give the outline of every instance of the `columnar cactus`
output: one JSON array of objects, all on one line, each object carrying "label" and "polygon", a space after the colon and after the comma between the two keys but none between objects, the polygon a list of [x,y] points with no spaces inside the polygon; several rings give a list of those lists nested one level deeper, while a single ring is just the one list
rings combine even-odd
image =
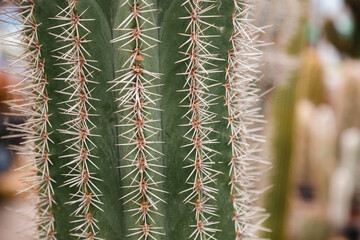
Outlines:
[{"label": "columnar cactus", "polygon": [[20,30],[4,37],[11,43],[21,46],[24,52],[15,57],[13,66],[21,69],[22,73],[16,73],[22,80],[13,91],[23,94],[25,102],[12,102],[12,110],[28,118],[23,125],[9,127],[25,138],[19,152],[31,154],[29,168],[35,171],[29,179],[33,184],[27,189],[37,193],[38,199],[34,207],[38,213],[35,223],[38,229],[37,238],[48,239],[257,239],[262,223],[268,216],[256,204],[261,193],[257,186],[263,161],[257,154],[259,143],[264,139],[259,133],[262,117],[257,106],[259,96],[257,67],[260,55],[258,37],[262,30],[252,24],[252,0],[213,1],[209,0],[51,0],[17,0],[3,10],[6,16],[14,21]]}]

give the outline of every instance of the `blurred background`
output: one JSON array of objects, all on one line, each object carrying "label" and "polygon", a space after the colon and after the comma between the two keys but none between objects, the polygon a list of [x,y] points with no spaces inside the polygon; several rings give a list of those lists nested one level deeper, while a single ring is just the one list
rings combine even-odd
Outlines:
[{"label": "blurred background", "polygon": [[[360,240],[360,234],[360,4],[360,0],[259,0],[255,9],[255,16],[258,26],[266,26],[263,41],[273,44],[264,48],[264,60],[261,66],[263,74],[261,84],[262,92],[270,92],[263,97],[263,112],[268,122],[263,132],[268,138],[263,155],[272,162],[272,166],[262,184],[273,187],[263,196],[262,203],[271,216],[265,223],[273,232],[264,234],[264,238],[276,240]],[[27,216],[16,214],[16,209],[26,206],[23,195],[19,197],[16,193],[27,186],[20,182],[25,173],[13,170],[24,165],[25,160],[8,149],[10,145],[20,145],[21,138],[6,138],[12,131],[5,127],[9,123],[20,123],[25,120],[20,116],[0,114],[0,193],[0,240],[16,240],[16,225],[23,224]],[[20,80],[14,75],[5,74],[6,68],[10,65],[8,51],[22,51],[11,46],[0,45],[0,68],[4,70],[0,74],[0,113],[9,112],[3,101],[11,99],[21,100],[21,96],[13,95],[9,86]],[[0,19],[0,36],[14,31],[9,23],[9,19]]]},{"label": "blurred background", "polygon": [[266,128],[267,142],[265,154],[273,164],[263,185],[273,186],[264,196],[263,204],[271,215],[265,225],[273,231],[264,235],[274,240],[346,240],[360,240],[360,65],[360,0],[265,0],[259,2],[256,8],[256,18],[259,26],[270,26],[263,37],[266,42],[272,42],[273,45],[264,49],[264,56],[262,90],[274,89],[263,98],[264,114],[269,123]]}]

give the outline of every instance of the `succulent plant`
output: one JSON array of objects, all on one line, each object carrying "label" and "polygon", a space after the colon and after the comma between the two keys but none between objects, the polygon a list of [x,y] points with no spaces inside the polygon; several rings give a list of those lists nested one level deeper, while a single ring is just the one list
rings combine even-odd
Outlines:
[{"label": "succulent plant", "polygon": [[12,101],[12,110],[27,117],[25,124],[8,126],[25,139],[19,152],[29,155],[31,175],[27,181],[33,183],[27,190],[36,192],[38,197],[34,208],[38,213],[35,222],[39,239],[258,239],[258,232],[265,229],[260,226],[268,216],[256,203],[262,191],[257,188],[264,160],[258,157],[262,117],[257,106],[260,95],[256,85],[259,79],[257,67],[261,55],[258,37],[262,30],[252,24],[252,1],[240,0],[214,1],[210,0],[51,0],[18,0],[4,10],[6,17],[18,27],[18,31],[6,36],[9,44],[22,46],[23,52],[15,57],[12,67],[21,69],[16,74],[22,81],[12,90],[24,96],[25,102]]},{"label": "succulent plant", "polygon": [[282,240],[287,239],[286,232],[286,220],[289,210],[289,197],[291,188],[290,187],[292,182],[291,175],[292,163],[291,158],[294,148],[293,132],[294,130],[294,118],[296,98],[296,91],[299,73],[296,70],[291,77],[284,85],[277,87],[273,100],[273,107],[272,114],[274,129],[272,144],[273,154],[273,168],[270,173],[270,181],[274,186],[267,194],[265,198],[265,206],[271,215],[269,219],[265,222],[265,226],[272,229],[271,233],[265,232],[263,233],[263,237],[270,239],[277,239]]},{"label": "succulent plant", "polygon": [[305,160],[300,158],[304,152],[300,145],[310,140],[304,139],[304,135],[308,134],[305,128],[306,122],[298,115],[300,102],[306,100],[316,106],[327,102],[327,98],[326,91],[323,80],[323,70],[317,54],[315,50],[311,48],[306,48],[303,52],[300,66],[293,73],[287,81],[277,88],[274,94],[272,115],[273,127],[274,131],[272,135],[273,167],[270,173],[270,181],[274,187],[268,193],[265,198],[265,206],[271,216],[264,225],[273,230],[271,233],[264,232],[263,236],[273,239],[289,239],[287,221],[292,204],[291,198],[295,195],[293,191],[299,186],[293,186],[310,178],[306,175],[310,172]]}]

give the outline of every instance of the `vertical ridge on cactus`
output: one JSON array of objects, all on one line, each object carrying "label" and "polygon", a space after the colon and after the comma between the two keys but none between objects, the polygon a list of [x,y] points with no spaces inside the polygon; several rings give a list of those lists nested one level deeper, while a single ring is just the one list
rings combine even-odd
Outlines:
[{"label": "vertical ridge on cactus", "polygon": [[256,184],[259,173],[259,167],[254,163],[261,163],[262,159],[253,154],[259,150],[257,145],[253,142],[264,142],[263,136],[257,134],[261,129],[255,127],[254,124],[262,121],[262,116],[258,114],[260,108],[256,108],[256,103],[259,102],[259,89],[257,89],[256,84],[259,80],[256,75],[259,59],[261,52],[258,48],[260,42],[256,39],[262,30],[251,23],[253,6],[251,1],[246,1],[234,0],[235,11],[232,17],[234,31],[230,39],[232,46],[228,53],[228,65],[226,68],[225,98],[228,111],[228,127],[231,131],[229,144],[231,144],[232,150],[232,156],[229,164],[230,168],[231,182],[231,196],[235,213],[234,216],[236,239],[251,239],[258,238],[258,230],[267,230],[261,227],[262,222],[266,220],[268,216],[264,214],[264,210],[256,206],[254,202],[258,200],[259,193],[256,189]]},{"label": "vertical ridge on cactus", "polygon": [[207,22],[209,18],[218,17],[207,14],[209,11],[217,6],[210,1],[206,0],[192,1],[194,0],[186,0],[182,5],[190,16],[180,18],[189,21],[184,33],[179,34],[189,38],[180,47],[180,49],[186,49],[182,52],[186,57],[178,62],[186,63],[186,71],[180,74],[185,76],[186,80],[184,85],[186,96],[181,102],[189,101],[189,105],[182,105],[188,109],[183,118],[189,122],[183,126],[190,128],[185,134],[184,137],[189,143],[182,146],[190,149],[184,159],[192,163],[186,167],[193,168],[185,183],[192,185],[181,193],[188,193],[183,202],[192,204],[194,208],[196,222],[191,227],[195,229],[189,237],[195,239],[215,239],[214,234],[219,230],[215,228],[218,222],[211,219],[217,216],[216,211],[217,208],[214,202],[218,190],[213,186],[216,180],[215,178],[220,172],[212,168],[214,164],[213,160],[214,155],[220,153],[211,148],[211,144],[216,144],[216,139],[212,139],[210,135],[213,131],[212,125],[215,120],[216,114],[210,111],[210,106],[216,103],[218,97],[213,94],[209,93],[209,89],[219,85],[218,81],[212,78],[212,74],[220,70],[212,69],[217,66],[209,61],[220,60],[210,50],[216,48],[208,39],[212,37],[218,37],[215,35],[209,35],[206,31],[212,28],[216,28],[214,24]]},{"label": "vertical ridge on cactus", "polygon": [[125,142],[118,145],[123,146],[129,146],[131,147],[125,154],[122,160],[123,164],[120,164],[120,168],[125,168],[129,171],[122,179],[131,179],[131,182],[123,188],[131,190],[120,199],[124,199],[124,204],[131,204],[131,208],[126,211],[137,217],[136,223],[139,227],[129,228],[130,233],[126,236],[140,236],[139,239],[148,238],[156,239],[155,235],[164,235],[161,231],[162,227],[153,226],[155,222],[151,215],[163,215],[159,212],[158,205],[159,202],[166,202],[157,194],[166,192],[157,186],[160,182],[153,176],[166,177],[160,172],[153,167],[161,168],[162,166],[158,164],[158,160],[163,154],[153,145],[162,143],[153,138],[162,130],[153,123],[160,121],[153,118],[151,111],[161,111],[157,107],[157,103],[162,97],[151,89],[160,86],[159,82],[161,74],[147,70],[143,63],[150,60],[150,55],[147,53],[149,49],[155,48],[159,41],[148,33],[159,29],[146,15],[157,11],[152,3],[151,4],[144,0],[124,0],[122,6],[124,8],[130,8],[129,15],[118,26],[115,30],[120,32],[121,35],[110,42],[115,43],[120,42],[120,50],[124,51],[128,58],[119,70],[120,76],[111,81],[111,86],[109,90],[116,91],[119,97],[115,100],[119,103],[119,112],[123,114],[118,127],[129,128],[118,136]]},{"label": "vertical ridge on cactus", "polygon": [[[23,88],[17,91],[26,97],[27,102],[20,112],[18,102],[13,102],[13,109],[29,119],[24,125],[9,127],[25,138],[24,144],[35,151],[36,173],[31,173],[41,201],[38,216],[38,231],[41,239],[127,239],[131,240],[190,239],[198,240],[225,239],[258,239],[257,232],[266,216],[255,203],[261,191],[257,187],[262,159],[257,157],[258,143],[263,140],[258,134],[257,123],[262,121],[256,104],[259,100],[257,68],[260,55],[258,37],[260,30],[252,25],[252,1],[236,0],[217,1],[204,0],[21,0],[14,13],[21,22],[20,32],[25,40],[23,56],[15,56],[15,62],[25,62],[25,72],[21,74]],[[40,23],[30,24],[35,19]]]},{"label": "vertical ridge on cactus", "polygon": [[23,96],[23,100],[18,99],[7,101],[14,115],[27,117],[25,123],[18,125],[9,124],[9,130],[17,133],[8,137],[23,137],[24,140],[22,146],[13,148],[23,154],[32,156],[30,162],[23,167],[31,174],[22,180],[30,186],[19,192],[19,193],[32,191],[36,193],[37,198],[32,207],[38,212],[35,224],[38,230],[37,232],[40,238],[56,240],[53,214],[54,194],[54,189],[52,185],[54,181],[51,176],[49,166],[53,164],[50,159],[49,142],[53,143],[47,128],[51,125],[49,119],[48,105],[49,97],[47,91],[47,86],[48,82],[44,67],[45,65],[45,60],[42,56],[41,51],[42,46],[39,42],[38,37],[38,24],[34,15],[35,4],[33,0],[23,0],[21,3],[17,2],[12,6],[7,7],[3,9],[5,15],[21,29],[3,37],[10,46],[19,46],[23,48],[22,52],[18,55],[14,56],[14,60],[9,67],[15,69],[23,69],[22,72],[18,72],[14,75],[22,80],[16,85],[12,91],[15,95],[19,95]]},{"label": "vertical ridge on cactus", "polygon": [[89,118],[95,115],[96,110],[91,102],[98,100],[91,95],[92,90],[90,84],[95,82],[91,80],[93,77],[93,71],[101,71],[92,65],[95,61],[90,59],[90,54],[86,49],[85,44],[87,43],[86,36],[92,32],[83,25],[87,21],[91,21],[94,19],[85,19],[82,17],[86,10],[80,13],[77,11],[77,0],[67,0],[68,5],[64,9],[60,8],[60,12],[54,19],[59,21],[59,25],[49,28],[52,29],[61,28],[61,34],[51,34],[60,42],[66,44],[52,51],[56,52],[56,60],[62,61],[56,65],[60,65],[63,71],[56,80],[68,82],[68,86],[58,92],[69,97],[68,100],[60,103],[65,106],[60,109],[62,114],[70,116],[71,119],[62,124],[67,128],[58,130],[64,135],[65,140],[61,143],[66,145],[65,154],[60,158],[69,158],[68,162],[63,166],[70,168],[66,176],[70,178],[64,182],[64,186],[75,187],[78,189],[75,194],[72,194],[68,204],[76,204],[78,208],[70,215],[74,215],[76,219],[71,221],[77,226],[71,229],[73,235],[81,239],[100,239],[95,236],[100,229],[92,213],[93,207],[101,210],[102,200],[100,199],[101,191],[94,182],[100,181],[90,169],[89,164],[98,169],[95,161],[99,161],[99,157],[92,154],[92,149],[96,147],[91,138],[98,136],[92,133],[96,126]]}]

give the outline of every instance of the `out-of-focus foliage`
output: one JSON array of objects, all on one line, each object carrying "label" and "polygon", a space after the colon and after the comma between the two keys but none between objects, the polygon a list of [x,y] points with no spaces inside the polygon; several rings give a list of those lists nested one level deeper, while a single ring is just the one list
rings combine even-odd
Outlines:
[{"label": "out-of-focus foliage", "polygon": [[[360,0],[343,0],[352,15],[351,28],[328,19],[329,15],[341,20],[341,14],[348,16],[348,12],[342,8],[341,1],[301,0],[268,0],[261,3],[265,24],[274,24],[275,28],[270,30],[266,38],[275,44],[264,52],[268,63],[264,68],[266,84],[275,86],[274,92],[266,98],[271,125],[269,133],[269,153],[274,165],[269,174],[269,182],[273,187],[263,200],[271,215],[266,226],[272,228],[272,232],[264,236],[273,239],[319,240],[348,239],[358,239],[360,222],[359,199],[360,187],[352,186],[351,179],[359,179],[360,163],[354,163],[353,168],[357,171],[351,171],[344,177],[342,166],[343,153],[346,149],[341,136],[350,128],[360,129],[360,63],[352,58],[360,56]],[[284,8],[288,9],[286,13],[280,10]],[[333,12],[326,12],[330,7]],[[344,32],[352,33],[344,36]]]},{"label": "out-of-focus foliage", "polygon": [[336,29],[332,20],[327,20],[324,27],[326,32],[326,35],[328,39],[339,51],[348,55],[356,58],[360,57],[360,1],[356,0],[345,0],[345,1],[349,8],[351,12],[353,18],[354,26],[354,30],[352,36],[349,37],[341,35]]}]

